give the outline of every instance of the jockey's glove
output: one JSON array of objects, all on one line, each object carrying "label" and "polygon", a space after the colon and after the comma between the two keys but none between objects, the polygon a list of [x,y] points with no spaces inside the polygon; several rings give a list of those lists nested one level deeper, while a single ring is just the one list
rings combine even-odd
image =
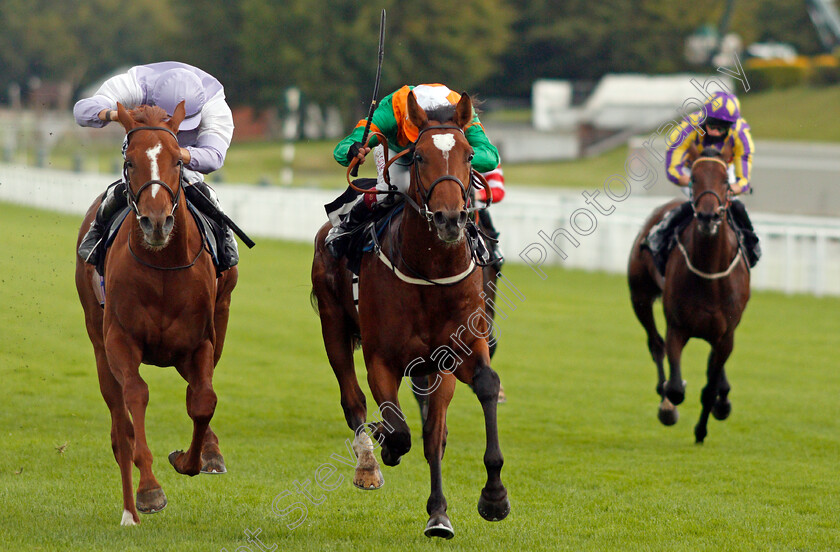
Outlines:
[{"label": "jockey's glove", "polygon": [[347,155],[348,165],[359,153],[363,146],[362,142],[354,142],[350,147],[348,151]]}]

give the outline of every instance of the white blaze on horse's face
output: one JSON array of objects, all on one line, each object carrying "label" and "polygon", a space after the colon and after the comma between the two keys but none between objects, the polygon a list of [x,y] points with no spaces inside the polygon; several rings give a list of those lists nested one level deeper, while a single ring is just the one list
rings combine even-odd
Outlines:
[{"label": "white blaze on horse's face", "polygon": [[[151,180],[160,180],[160,172],[158,162],[158,156],[162,149],[162,143],[158,143],[155,147],[147,149],[146,153],[151,165]],[[161,187],[157,184],[153,184],[151,188],[151,196],[154,198]]]},{"label": "white blaze on horse's face", "polygon": [[449,153],[455,145],[456,142],[454,134],[450,133],[444,133],[442,134],[436,134],[432,136],[433,144],[442,152],[444,160],[447,162],[447,172],[449,172],[449,168],[448,164],[449,158]]}]

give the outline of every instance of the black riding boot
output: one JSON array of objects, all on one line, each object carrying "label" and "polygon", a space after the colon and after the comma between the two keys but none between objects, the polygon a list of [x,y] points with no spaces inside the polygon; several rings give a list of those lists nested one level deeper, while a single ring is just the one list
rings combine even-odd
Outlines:
[{"label": "black riding boot", "polygon": [[325,240],[325,244],[330,253],[337,259],[341,259],[346,253],[350,242],[350,238],[356,229],[369,220],[372,214],[372,210],[368,206],[362,196],[353,206],[339,225],[332,228],[329,232]]},{"label": "black riding boot", "polygon": [[479,222],[482,230],[492,240],[486,240],[490,251],[491,259],[490,259],[497,271],[500,270],[504,262],[504,257],[500,249],[498,239],[500,234],[495,228],[488,210],[483,209],[478,211]]},{"label": "black riding boot", "polygon": [[668,212],[662,220],[650,230],[643,244],[651,251],[655,265],[660,274],[664,275],[668,258],[673,247],[673,237],[678,228],[691,216],[693,211],[690,202],[687,201]]},{"label": "black riding boot", "polygon": [[733,200],[730,205],[730,210],[736,231],[739,235],[747,255],[747,259],[751,268],[755,266],[761,256],[761,250],[759,244],[759,239],[755,233],[745,206],[741,201]]},{"label": "black riding boot", "polygon": [[208,185],[201,181],[185,186],[184,190],[187,197],[196,208],[220,225],[224,232],[224,243],[219,245],[219,273],[237,265],[239,260],[238,245],[231,229],[224,223],[219,215],[223,212],[217,197]]},{"label": "black riding boot", "polygon": [[88,231],[81,242],[77,254],[88,263],[98,267],[100,258],[103,253],[102,247],[100,247],[105,227],[114,215],[127,205],[127,201],[125,193],[125,185],[121,180],[108,187]]}]

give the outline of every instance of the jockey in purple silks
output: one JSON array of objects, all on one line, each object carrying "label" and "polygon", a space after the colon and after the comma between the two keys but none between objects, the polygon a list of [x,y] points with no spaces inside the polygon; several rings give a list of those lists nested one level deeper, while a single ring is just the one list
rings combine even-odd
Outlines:
[{"label": "jockey in purple silks", "polygon": [[[671,131],[666,143],[670,145],[665,158],[667,177],[675,184],[686,187],[691,185],[689,152],[693,149],[701,154],[706,147],[721,150],[727,146],[731,147],[733,154],[732,164],[728,166],[730,190],[734,196],[751,191],[750,178],[754,148],[749,125],[741,115],[739,101],[734,95],[726,92],[716,92],[706,100],[703,110],[692,114]],[[692,202],[688,201],[666,214],[662,221],[652,228],[644,244],[651,252],[658,270],[664,275],[665,265],[673,245],[673,235],[693,214]],[[744,247],[750,266],[754,266],[761,255],[758,239],[743,203],[733,197],[729,208],[734,222],[734,228]]]},{"label": "jockey in purple silks", "polygon": [[[129,110],[144,104],[164,109],[170,117],[180,102],[185,101],[186,116],[178,130],[177,139],[181,148],[185,193],[196,207],[205,210],[208,202],[192,200],[199,193],[206,197],[221,214],[221,210],[215,193],[204,181],[204,176],[221,168],[232,139],[234,127],[232,113],[225,100],[224,88],[216,78],[198,68],[180,62],[169,61],[133,67],[125,73],[113,77],[104,82],[92,97],[81,100],[74,105],[74,116],[80,126],[100,128],[117,119],[117,102]],[[127,205],[124,181],[119,181],[114,185],[109,186],[90,229],[81,242],[78,254],[89,263],[96,265],[104,250],[99,247],[104,229],[111,217]],[[226,233],[224,250],[219,252],[220,271],[238,264],[238,247],[230,228],[224,228]]]}]

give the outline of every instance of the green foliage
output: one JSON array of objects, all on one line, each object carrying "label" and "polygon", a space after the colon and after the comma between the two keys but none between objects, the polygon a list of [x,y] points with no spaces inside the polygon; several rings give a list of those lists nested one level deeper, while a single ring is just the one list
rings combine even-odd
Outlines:
[{"label": "green foliage", "polygon": [[792,87],[803,84],[807,81],[809,73],[809,68],[798,65],[774,65],[772,66],[754,67],[746,70],[746,76],[751,86],[751,91],[759,92],[774,89],[783,89]]}]

